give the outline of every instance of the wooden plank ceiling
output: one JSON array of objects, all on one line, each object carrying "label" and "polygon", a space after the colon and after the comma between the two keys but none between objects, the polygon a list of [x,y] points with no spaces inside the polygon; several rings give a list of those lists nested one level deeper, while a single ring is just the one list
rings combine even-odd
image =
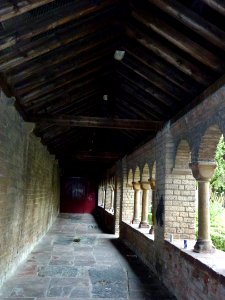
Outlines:
[{"label": "wooden plank ceiling", "polygon": [[[0,7],[0,84],[5,93],[16,98],[16,106],[25,120],[36,123],[35,133],[59,160],[62,167],[74,166],[84,168],[91,167],[98,170],[111,165],[118,159],[138,145],[153,137],[168,120],[186,111],[198,103],[198,96],[207,88],[225,74],[225,2],[220,0],[132,0],[128,1],[112,0],[1,0]],[[125,56],[121,62],[114,59],[114,50],[125,50]],[[103,95],[108,95],[108,101],[103,100]]]}]

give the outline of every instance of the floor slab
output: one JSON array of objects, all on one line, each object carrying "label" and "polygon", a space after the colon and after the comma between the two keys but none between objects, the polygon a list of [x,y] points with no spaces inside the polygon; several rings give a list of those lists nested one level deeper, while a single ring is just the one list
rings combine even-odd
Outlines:
[{"label": "floor slab", "polygon": [[116,236],[103,232],[98,226],[93,216],[86,214],[61,214],[47,234],[33,250],[28,256],[26,261],[20,265],[14,275],[6,281],[0,291],[0,300],[72,300],[107,299],[114,300],[131,299],[140,300],[145,299],[152,300],[175,299],[168,291],[150,272],[132,252],[124,245],[120,242]]}]

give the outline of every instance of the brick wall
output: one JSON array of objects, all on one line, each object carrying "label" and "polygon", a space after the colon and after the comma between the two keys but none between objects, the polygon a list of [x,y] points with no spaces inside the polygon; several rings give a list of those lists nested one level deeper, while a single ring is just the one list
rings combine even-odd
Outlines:
[{"label": "brick wall", "polygon": [[132,249],[143,262],[148,266],[150,270],[158,276],[168,288],[178,299],[185,300],[206,300],[224,299],[225,291],[225,276],[219,274],[196,258],[188,253],[166,241],[160,244],[160,249],[157,244],[142,233],[123,222],[120,227],[120,238],[128,247]]},{"label": "brick wall", "polygon": [[[116,164],[122,165],[119,180],[120,184],[117,191],[120,196],[120,238],[141,257],[144,262],[156,273],[179,299],[223,299],[225,294],[225,281],[224,277],[202,263],[198,259],[194,259],[192,254],[187,254],[180,250],[175,250],[174,246],[165,241],[172,232],[175,239],[195,239],[195,202],[196,182],[189,167],[189,162],[195,162],[199,160],[212,161],[214,157],[214,152],[220,136],[225,133],[225,85],[216,90],[204,95],[204,101],[179,119],[168,122],[164,128],[158,133],[154,140],[150,141]],[[143,172],[145,164],[149,165],[150,173],[150,178],[154,177],[152,173],[156,173],[155,177],[157,201],[157,222],[155,229],[154,242],[140,232],[128,225],[133,215],[133,190],[126,184],[129,178],[134,173],[134,181],[141,180],[145,172]],[[139,179],[135,180],[136,170],[140,170]],[[157,168],[152,172],[154,164]]]},{"label": "brick wall", "polygon": [[7,276],[30,251],[35,244],[46,232],[58,214],[59,208],[59,186],[58,167],[54,158],[49,154],[47,150],[31,132],[33,127],[23,121],[13,106],[9,105],[5,97],[1,92],[0,115],[0,233],[0,285]]},{"label": "brick wall", "polygon": [[152,272],[156,273],[155,258],[156,253],[155,249],[155,245],[154,241],[149,239],[145,235],[129,225],[124,222],[123,221],[120,225],[120,238],[129,248],[133,250],[150,269]]}]

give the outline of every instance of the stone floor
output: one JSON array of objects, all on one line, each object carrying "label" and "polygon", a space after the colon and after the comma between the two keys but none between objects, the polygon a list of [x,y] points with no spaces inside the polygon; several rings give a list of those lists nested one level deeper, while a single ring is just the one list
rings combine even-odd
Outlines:
[{"label": "stone floor", "polygon": [[132,299],[139,300],[143,299],[156,300],[175,299],[166,289],[148,270],[131,251],[121,244],[117,238],[113,235],[105,233],[100,229],[92,215],[66,214],[61,214],[46,236],[40,242],[34,249],[25,262],[21,265],[13,276],[5,283],[0,291],[0,300],[34,300],[95,299]]}]

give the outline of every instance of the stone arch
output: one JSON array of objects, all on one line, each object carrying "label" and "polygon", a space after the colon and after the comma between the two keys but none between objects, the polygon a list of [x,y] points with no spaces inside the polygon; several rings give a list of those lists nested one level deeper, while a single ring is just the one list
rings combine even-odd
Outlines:
[{"label": "stone arch", "polygon": [[148,164],[146,163],[144,166],[141,176],[141,178],[143,182],[147,182],[150,178],[150,172]]},{"label": "stone arch", "polygon": [[133,171],[131,168],[128,173],[127,182],[128,185],[131,186],[132,186],[133,178]]},{"label": "stone arch", "polygon": [[175,169],[179,169],[188,170],[189,168],[189,164],[191,160],[191,154],[190,147],[187,141],[183,139],[183,140],[180,141],[177,147],[175,159]]},{"label": "stone arch", "polygon": [[134,175],[134,182],[139,182],[140,180],[140,169],[137,165]]},{"label": "stone arch", "polygon": [[217,145],[222,134],[222,133],[217,124],[214,124],[209,127],[204,134],[201,139],[200,145],[198,151],[198,161],[214,161],[215,153]]}]

